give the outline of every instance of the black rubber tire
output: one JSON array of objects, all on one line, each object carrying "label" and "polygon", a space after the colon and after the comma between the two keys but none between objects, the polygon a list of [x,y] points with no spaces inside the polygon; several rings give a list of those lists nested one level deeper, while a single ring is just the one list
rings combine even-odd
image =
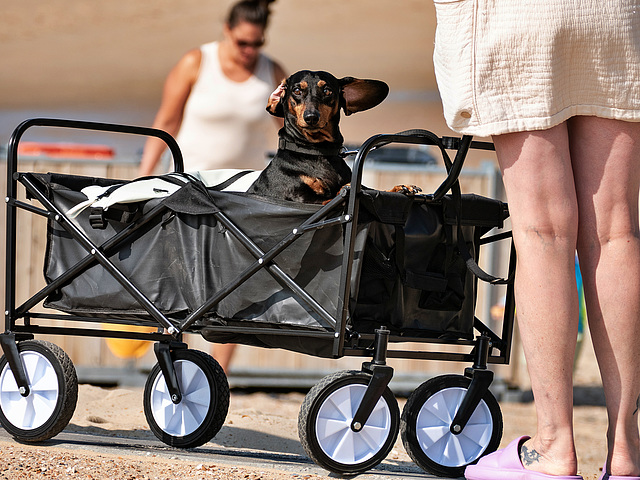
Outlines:
[{"label": "black rubber tire", "polygon": [[[28,340],[17,343],[17,348],[23,360],[28,357],[37,360],[39,367],[36,369],[26,366],[29,379],[30,394],[26,397],[22,397],[13,387],[0,392],[0,423],[9,434],[18,441],[32,443],[45,441],[57,435],[67,426],[73,415],[76,407],[78,395],[78,381],[76,371],[70,359],[62,349],[53,343],[37,340]],[[39,420],[37,425],[32,428],[23,425],[29,410],[35,411],[36,406],[32,403],[33,399],[44,397],[46,394],[48,404],[45,410],[50,410],[45,420]],[[3,355],[0,359],[0,389],[15,383],[11,370],[5,357]],[[49,373],[54,372],[57,385],[57,393],[49,390],[50,386],[44,387],[39,387],[39,382],[45,377],[36,378],[42,371],[43,366]],[[15,401],[20,402],[24,399],[29,403],[19,424],[14,412],[9,411],[10,406]],[[40,414],[44,408],[38,403]]]},{"label": "black rubber tire", "polygon": [[[466,466],[476,462],[483,456],[497,450],[502,437],[503,419],[499,404],[491,392],[486,393],[479,407],[469,423],[458,436],[447,431],[457,409],[457,402],[468,388],[472,380],[460,375],[443,375],[429,380],[420,385],[408,398],[403,410],[400,430],[404,448],[415,463],[424,470],[434,475],[454,478],[463,476]],[[458,443],[458,447],[466,449],[466,460],[455,459],[443,461],[436,452],[446,441],[464,442],[465,447]],[[428,446],[422,444],[419,438],[419,428],[426,428],[429,420],[433,420],[433,428],[442,430],[442,438]],[[429,410],[425,410],[425,417],[420,420],[422,426],[418,427],[418,418],[426,404],[430,399],[439,401],[438,411],[432,415]],[[452,398],[451,404],[443,407],[449,394]],[[480,438],[472,438],[474,434],[479,434]],[[423,448],[429,449],[428,454]],[[428,441],[434,441],[432,436]]]},{"label": "black rubber tire", "polygon": [[[387,387],[377,405],[389,410],[389,419],[384,415],[384,420],[375,427],[386,431],[384,441],[373,451],[361,461],[344,462],[338,459],[335,451],[330,453],[326,452],[322,445],[325,439],[320,439],[318,434],[317,423],[321,409],[327,400],[335,395],[339,395],[342,388],[357,386],[354,393],[360,394],[360,389],[363,394],[371,378],[369,374],[356,370],[337,372],[324,378],[308,392],[304,400],[300,410],[298,421],[298,431],[301,443],[309,457],[317,464],[325,469],[340,475],[355,475],[366,471],[374,467],[384,460],[393,447],[398,434],[400,417],[398,405],[395,396]],[[373,414],[360,433],[352,432],[349,427],[359,404],[352,404],[350,412],[345,412],[345,418],[343,432],[337,435],[348,434],[356,443],[359,435],[369,435],[367,428],[375,418]]]},{"label": "black rubber tire", "polygon": [[[152,432],[163,442],[168,445],[180,448],[192,448],[202,445],[212,439],[222,427],[228,412],[230,396],[228,381],[223,370],[216,360],[206,353],[190,349],[172,351],[174,367],[178,375],[178,380],[183,399],[174,406],[192,414],[195,406],[199,408],[194,417],[197,427],[191,431],[184,433],[174,431],[160,419],[158,415],[162,414],[161,410],[167,407],[174,408],[170,400],[164,402],[164,408],[157,402],[166,398],[156,387],[166,385],[159,364],[155,364],[146,381],[143,399],[145,416]],[[200,383],[199,386],[191,384],[182,375],[183,367],[187,368],[196,373]],[[198,389],[194,394],[193,387]],[[179,420],[178,416],[174,417]]]}]

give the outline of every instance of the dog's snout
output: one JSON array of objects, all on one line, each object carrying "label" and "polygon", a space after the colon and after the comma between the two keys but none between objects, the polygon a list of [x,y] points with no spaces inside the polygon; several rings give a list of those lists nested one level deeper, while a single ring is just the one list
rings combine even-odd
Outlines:
[{"label": "dog's snout", "polygon": [[307,109],[303,114],[303,118],[307,125],[312,126],[313,126],[317,125],[320,119],[320,115],[318,111],[314,109]]}]

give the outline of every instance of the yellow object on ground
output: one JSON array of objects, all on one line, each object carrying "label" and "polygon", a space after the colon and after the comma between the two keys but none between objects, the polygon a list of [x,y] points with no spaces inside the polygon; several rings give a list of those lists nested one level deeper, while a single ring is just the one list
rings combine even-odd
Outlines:
[{"label": "yellow object on ground", "polygon": [[[144,340],[140,340],[113,338],[107,338],[106,343],[110,351],[117,357],[126,359],[135,358],[143,357],[153,342]],[[130,325],[106,324],[102,324],[103,330],[114,330],[131,332],[150,333],[157,330],[153,327],[145,327]]]}]

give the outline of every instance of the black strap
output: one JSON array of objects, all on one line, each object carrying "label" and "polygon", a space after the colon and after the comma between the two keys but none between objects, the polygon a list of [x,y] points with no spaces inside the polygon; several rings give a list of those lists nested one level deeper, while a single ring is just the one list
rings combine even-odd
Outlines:
[{"label": "black strap", "polygon": [[[109,221],[114,221],[120,223],[126,224],[131,222],[140,216],[141,212],[138,206],[139,202],[128,204],[116,204],[107,208],[97,207],[91,207],[89,211],[89,221],[92,228],[97,229],[105,229]],[[96,198],[98,200],[109,196],[115,191],[125,185],[136,182],[153,179],[161,179],[168,182],[182,187],[189,181],[193,181],[193,177],[189,174],[177,172],[163,175],[153,175],[137,178],[127,183],[118,183],[108,188]]]},{"label": "black strap", "polygon": [[124,183],[120,183],[112,186],[106,189],[103,193],[96,197],[96,201],[106,197],[110,196],[113,192],[117,190],[121,187],[125,185]]},{"label": "black strap", "polygon": [[116,222],[122,224],[127,224],[132,222],[141,216],[142,213],[137,204],[117,204],[105,209],[98,207],[91,207],[89,210],[89,220],[90,226],[94,229],[105,229],[110,221]]},{"label": "black strap", "polygon": [[241,178],[248,174],[253,172],[253,170],[245,170],[235,174],[226,180],[221,183],[214,186],[210,187],[212,190],[219,191],[223,190],[234,183]]},{"label": "black strap", "polygon": [[[442,141],[443,140],[431,131],[419,129],[411,129],[396,133],[396,135],[403,136],[413,136],[426,138],[434,145],[438,147],[441,153],[446,170],[448,174],[452,171],[461,170],[462,164],[464,161],[464,156],[456,157],[456,161],[461,165],[459,167],[454,164],[457,162],[452,162],[446,149]],[[434,195],[434,198],[438,199],[444,196],[448,188],[440,195]],[[385,145],[385,143],[381,143],[378,147]],[[441,187],[437,191],[442,190],[442,185]],[[457,183],[457,174],[455,180]]]},{"label": "black strap", "polygon": [[436,191],[433,196],[435,200],[442,198],[450,189],[453,200],[456,215],[457,233],[457,242],[460,253],[467,266],[467,269],[478,278],[488,283],[495,285],[499,285],[511,283],[512,279],[507,277],[507,279],[496,277],[486,272],[480,267],[472,256],[465,241],[462,229],[462,198],[459,180],[459,174],[462,168],[466,156],[466,152],[472,143],[470,136],[464,136],[458,146],[458,150],[454,161],[452,162],[440,137],[431,132],[425,130],[416,129],[400,132],[396,135],[417,136],[421,136],[427,138],[435,145],[439,148],[449,177],[444,181]]},{"label": "black strap", "polygon": [[458,249],[469,271],[481,280],[493,285],[503,285],[511,283],[511,278],[504,278],[496,277],[486,272],[480,267],[472,256],[465,241],[462,228],[462,197],[459,182],[456,180],[455,184],[451,187],[452,197],[454,200],[454,207],[456,211],[457,239]]},{"label": "black strap", "polygon": [[462,257],[466,264],[468,270],[481,280],[493,285],[503,285],[511,283],[512,279],[510,278],[502,278],[493,276],[482,269],[477,263],[471,255],[463,236],[461,224],[458,221],[458,248]]}]

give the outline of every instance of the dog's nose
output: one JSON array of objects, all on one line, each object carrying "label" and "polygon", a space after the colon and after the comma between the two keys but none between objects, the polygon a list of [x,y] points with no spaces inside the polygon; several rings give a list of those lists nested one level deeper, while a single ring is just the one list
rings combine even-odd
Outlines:
[{"label": "dog's nose", "polygon": [[306,110],[303,115],[303,118],[306,123],[310,126],[314,126],[319,122],[320,116],[318,111],[314,110]]}]

